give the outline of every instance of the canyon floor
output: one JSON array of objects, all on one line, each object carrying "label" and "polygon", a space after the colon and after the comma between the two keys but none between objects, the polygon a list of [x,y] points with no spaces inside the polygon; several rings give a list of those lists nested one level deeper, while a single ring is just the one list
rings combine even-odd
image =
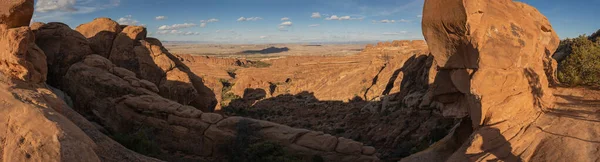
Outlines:
[{"label": "canyon floor", "polygon": [[345,56],[360,53],[366,44],[311,44],[307,43],[285,44],[204,44],[182,43],[165,43],[164,47],[173,53],[182,54],[188,54],[208,56],[224,58],[237,58],[256,59],[275,58],[285,56]]},{"label": "canyon floor", "polygon": [[[415,109],[410,100],[397,100],[407,97],[400,93],[402,83],[409,83],[411,79],[418,79],[413,76],[404,76],[416,65],[427,66],[427,47],[420,41],[395,41],[366,46],[363,51],[353,54],[342,54],[327,51],[350,50],[355,46],[339,45],[318,46],[319,50],[310,47],[299,51],[314,51],[310,54],[294,53],[291,47],[289,52],[292,56],[280,53],[265,56],[270,58],[247,57],[225,52],[217,55],[177,54],[193,72],[203,77],[206,84],[214,91],[219,102],[216,112],[231,116],[243,116],[326,133],[355,140],[376,148],[381,159],[385,161],[394,161],[423,150],[444,137],[460,120],[443,117],[442,113],[434,109]],[[600,91],[589,88],[574,88],[552,87],[556,100],[555,107],[545,110],[551,120],[582,120],[576,127],[583,129],[600,126]],[[548,132],[557,138],[570,138],[586,141],[595,141],[591,138]],[[252,45],[226,45],[219,50],[223,51],[248,47]],[[250,66],[259,62],[266,66]],[[259,50],[265,45],[257,45]],[[305,48],[304,44],[297,47]]]}]

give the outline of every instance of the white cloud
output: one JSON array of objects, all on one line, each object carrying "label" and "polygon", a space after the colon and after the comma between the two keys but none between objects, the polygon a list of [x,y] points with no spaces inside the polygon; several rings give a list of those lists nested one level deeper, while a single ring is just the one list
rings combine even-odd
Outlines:
[{"label": "white cloud", "polygon": [[199,21],[201,22],[200,27],[203,28],[207,26],[209,22],[210,23],[217,22],[220,20],[215,18],[214,18],[210,18],[212,19],[204,20]]},{"label": "white cloud", "polygon": [[397,20],[391,20],[386,19],[378,21],[372,20],[372,23],[394,23],[398,22],[403,23],[408,23],[412,21],[403,19]]},{"label": "white cloud", "polygon": [[363,17],[359,18],[354,18],[350,16],[344,16],[338,17],[337,15],[333,15],[329,17],[324,18],[326,19],[324,20],[361,20],[365,19]]},{"label": "white cloud", "polygon": [[78,10],[75,8],[76,0],[38,0],[35,6],[36,10],[36,11],[41,12],[59,11],[70,12],[74,12]]},{"label": "white cloud", "polygon": [[127,15],[127,16],[119,18],[117,21],[120,25],[138,25],[139,21],[136,20],[132,18],[132,15]]},{"label": "white cloud", "polygon": [[193,32],[189,31],[185,32],[186,31],[172,30],[159,30],[161,31],[157,31],[156,34],[161,35],[181,35],[185,36],[196,35],[200,35],[200,33],[198,32]]},{"label": "white cloud", "polygon": [[183,23],[185,24],[181,24],[165,25],[161,26],[157,29],[162,30],[172,30],[188,28],[192,27],[197,26],[196,24],[192,23]]},{"label": "white cloud", "polygon": [[333,15],[330,17],[326,18],[326,20],[339,20],[339,17],[337,15]]},{"label": "white cloud", "polygon": [[285,21],[278,25],[278,30],[283,31],[288,31],[287,28],[291,26],[292,26],[293,23],[290,21]]},{"label": "white cloud", "polygon": [[[85,14],[119,6],[121,0],[37,0],[35,6],[35,10],[32,22],[33,21],[48,22],[53,22],[68,21],[72,15],[79,14]],[[7,1],[3,0],[1,1]]]},{"label": "white cloud", "polygon": [[241,17],[236,20],[238,21],[253,21],[262,20],[262,18],[260,17],[252,17],[244,18],[246,17]]},{"label": "white cloud", "polygon": [[309,27],[316,27],[321,25],[319,24],[313,24],[309,25]]},{"label": "white cloud", "polygon": [[183,35],[200,35],[200,33],[198,32],[187,32]]},{"label": "white cloud", "polygon": [[381,34],[383,35],[401,35],[409,33],[406,31],[401,31],[399,32],[385,32]]},{"label": "white cloud", "polygon": [[313,12],[311,16],[311,18],[321,18],[321,14],[318,12]]},{"label": "white cloud", "polygon": [[291,21],[285,21],[287,22],[282,22],[282,23],[278,25],[280,26],[292,26],[292,22]]},{"label": "white cloud", "polygon": [[154,18],[156,19],[154,20],[164,20],[168,18],[165,16],[158,16]]},{"label": "white cloud", "polygon": [[268,38],[268,36],[261,36],[258,38],[263,39]]},{"label": "white cloud", "polygon": [[412,21],[409,20],[402,19],[398,20],[398,22],[408,23]]},{"label": "white cloud", "polygon": [[281,17],[281,21],[289,21],[291,19],[287,17],[283,17],[282,19]]},{"label": "white cloud", "polygon": [[393,23],[397,22],[394,20],[383,19],[385,20],[381,20],[378,22],[385,23]]},{"label": "white cloud", "polygon": [[220,20],[218,19],[212,18],[208,20],[201,20],[202,23],[208,23],[217,22]]},{"label": "white cloud", "polygon": [[417,15],[418,18],[421,18],[423,16],[421,15]]},{"label": "white cloud", "polygon": [[43,13],[50,12],[62,12],[78,14],[79,13],[86,13],[95,12],[95,11],[114,7],[119,6],[121,0],[63,0],[37,0],[35,7],[35,11]]}]

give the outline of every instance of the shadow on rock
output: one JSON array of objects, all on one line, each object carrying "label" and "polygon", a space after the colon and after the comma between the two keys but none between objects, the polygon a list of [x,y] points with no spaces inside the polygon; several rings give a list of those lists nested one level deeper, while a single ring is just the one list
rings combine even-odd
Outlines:
[{"label": "shadow on rock", "polygon": [[227,106],[223,108],[223,113],[230,115],[242,116],[279,123],[295,127],[318,131],[359,141],[376,148],[381,155],[380,158],[384,160],[396,160],[427,148],[431,144],[443,138],[456,123],[454,119],[443,118],[436,110],[403,107],[401,103],[393,104],[395,108],[381,112],[372,112],[363,108],[370,106],[381,106],[383,101],[365,101],[359,98],[350,100],[350,102],[336,101],[321,101],[316,98],[314,93],[305,91],[297,94],[284,94],[270,98],[262,99],[267,91],[260,89],[249,89],[244,90],[244,97],[233,101]]}]

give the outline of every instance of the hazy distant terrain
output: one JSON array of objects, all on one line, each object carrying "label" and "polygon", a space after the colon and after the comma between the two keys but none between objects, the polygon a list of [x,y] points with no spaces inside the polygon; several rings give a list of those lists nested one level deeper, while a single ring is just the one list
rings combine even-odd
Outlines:
[{"label": "hazy distant terrain", "polygon": [[365,44],[326,44],[322,45],[320,44],[316,45],[310,44],[259,44],[255,45],[247,44],[181,44],[165,43],[165,47],[171,52],[177,54],[183,54],[204,55],[216,57],[229,57],[253,59],[271,58],[283,56],[345,56],[359,53],[365,46]]}]

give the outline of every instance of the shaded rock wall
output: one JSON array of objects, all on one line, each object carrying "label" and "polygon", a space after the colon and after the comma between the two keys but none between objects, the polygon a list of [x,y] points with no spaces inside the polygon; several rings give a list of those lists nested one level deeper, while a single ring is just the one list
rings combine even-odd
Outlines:
[{"label": "shaded rock wall", "polygon": [[[332,160],[343,158],[352,161],[372,161],[377,159],[372,151],[361,151],[364,149],[373,151],[372,147],[364,146],[360,143],[317,132],[289,127],[273,123],[246,118],[236,117],[227,117],[213,113],[205,113],[190,106],[185,106],[162,97],[146,87],[136,87],[136,83],[140,79],[135,78],[133,73],[114,65],[107,59],[97,55],[90,55],[83,61],[73,65],[65,77],[66,83],[72,87],[64,90],[72,96],[81,96],[74,100],[76,105],[86,103],[85,105],[93,119],[111,131],[122,132],[132,132],[141,125],[154,128],[155,140],[164,150],[179,151],[189,154],[205,157],[221,157],[228,154],[219,149],[228,145],[236,135],[236,125],[242,120],[252,121],[258,128],[257,132],[267,141],[277,142],[295,153],[303,155],[321,155],[324,159]],[[107,91],[103,92],[97,91],[98,88]]]}]

